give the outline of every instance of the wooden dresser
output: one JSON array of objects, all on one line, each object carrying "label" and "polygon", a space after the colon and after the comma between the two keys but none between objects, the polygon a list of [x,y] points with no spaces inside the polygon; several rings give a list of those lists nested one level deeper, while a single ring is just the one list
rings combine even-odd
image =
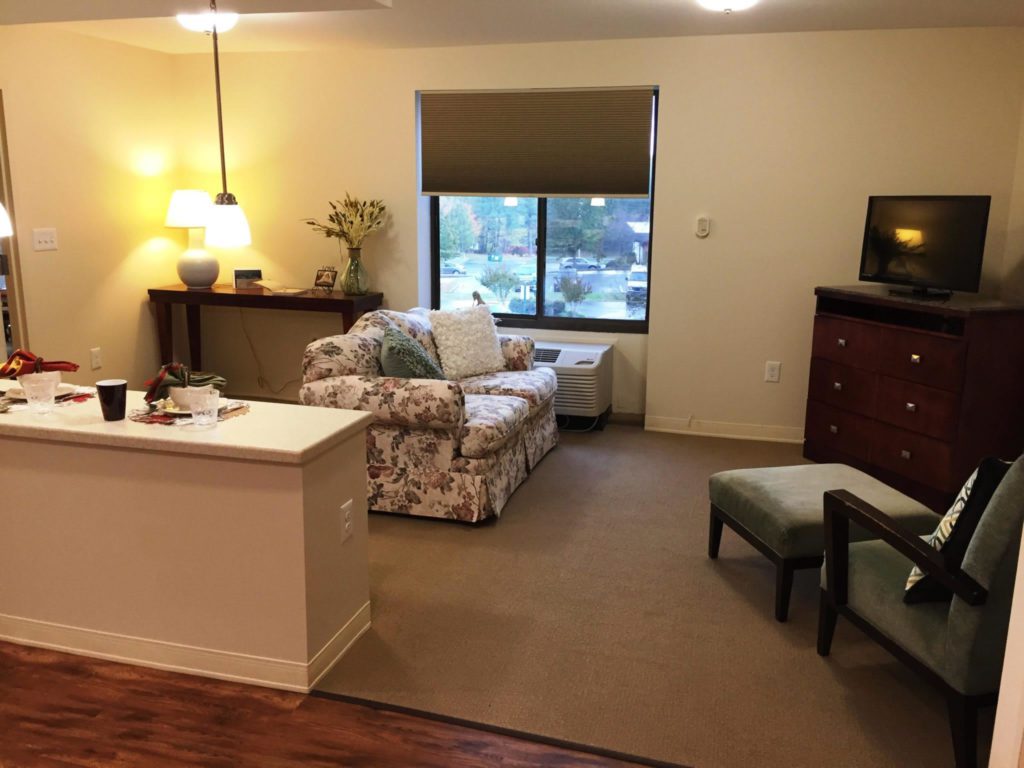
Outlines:
[{"label": "wooden dresser", "polygon": [[849,287],[819,287],[815,291],[817,298],[805,428],[804,456],[817,462],[841,462],[856,466],[937,510],[943,510],[982,458],[990,454],[1011,460],[1024,451],[1024,305],[969,295],[937,301],[890,295],[887,286],[868,285]]}]

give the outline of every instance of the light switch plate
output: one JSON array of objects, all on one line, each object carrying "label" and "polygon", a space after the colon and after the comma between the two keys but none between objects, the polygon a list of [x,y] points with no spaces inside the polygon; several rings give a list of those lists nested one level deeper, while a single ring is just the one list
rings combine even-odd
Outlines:
[{"label": "light switch plate", "polygon": [[56,228],[37,228],[32,230],[33,240],[33,250],[38,252],[41,251],[54,251],[58,250],[57,232]]}]

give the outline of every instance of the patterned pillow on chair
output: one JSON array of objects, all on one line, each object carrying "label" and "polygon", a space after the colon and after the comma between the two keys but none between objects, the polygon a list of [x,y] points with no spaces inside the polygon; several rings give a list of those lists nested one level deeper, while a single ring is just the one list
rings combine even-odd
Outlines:
[{"label": "patterned pillow on chair", "polygon": [[[927,542],[941,552],[948,568],[959,570],[971,540],[983,514],[994,492],[1010,467],[1010,463],[994,458],[985,458],[964,485],[951,506]],[[953,593],[914,565],[907,580],[904,602],[913,603],[947,601],[951,599]]]}]

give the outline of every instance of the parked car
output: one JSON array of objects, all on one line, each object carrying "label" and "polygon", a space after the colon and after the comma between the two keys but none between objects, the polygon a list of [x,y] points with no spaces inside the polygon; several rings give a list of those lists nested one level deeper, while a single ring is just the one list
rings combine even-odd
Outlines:
[{"label": "parked car", "polygon": [[465,268],[460,265],[451,263],[442,263],[440,270],[440,277],[463,276],[466,274]]},{"label": "parked car", "polygon": [[559,265],[562,270],[599,270],[603,268],[602,264],[593,258],[585,256],[569,256],[561,259]]},{"label": "parked car", "polygon": [[646,302],[648,295],[648,269],[647,265],[641,264],[633,264],[630,269],[627,275],[627,281],[626,298],[627,304],[637,304]]}]

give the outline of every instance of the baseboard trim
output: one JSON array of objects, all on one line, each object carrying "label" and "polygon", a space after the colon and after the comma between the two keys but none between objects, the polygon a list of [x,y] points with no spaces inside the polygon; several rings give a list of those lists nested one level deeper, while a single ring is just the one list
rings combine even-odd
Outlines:
[{"label": "baseboard trim", "polygon": [[647,415],[644,424],[645,429],[649,431],[744,440],[801,444],[803,440],[803,429],[798,427],[737,423],[655,416]]},{"label": "baseboard trim", "polygon": [[74,654],[180,673],[304,693],[308,693],[317,680],[322,677],[369,627],[370,606],[367,602],[308,663],[231,652],[65,625],[15,616],[0,614],[0,640]]},{"label": "baseboard trim", "polygon": [[371,626],[371,605],[368,600],[347,623],[313,656],[308,665],[306,693],[310,691],[330,670],[352,646]]}]

